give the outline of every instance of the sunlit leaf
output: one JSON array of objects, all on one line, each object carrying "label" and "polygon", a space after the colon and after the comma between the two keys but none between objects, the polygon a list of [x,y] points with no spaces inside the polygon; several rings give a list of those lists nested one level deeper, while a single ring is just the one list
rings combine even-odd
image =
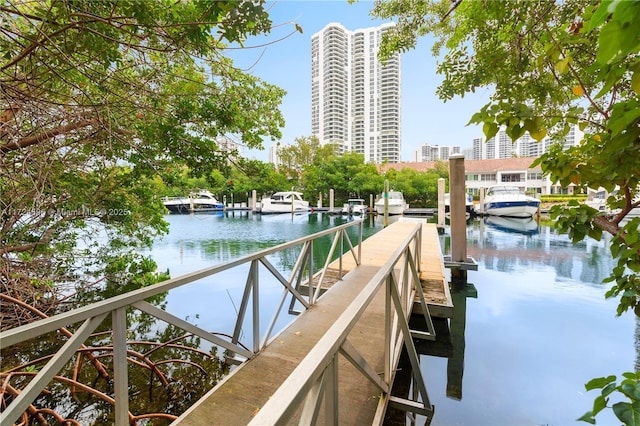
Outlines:
[{"label": "sunlit leaf", "polygon": [[640,71],[635,71],[632,76],[631,83],[632,88],[635,92],[636,94],[640,95]]},{"label": "sunlit leaf", "polygon": [[495,136],[497,133],[499,129],[498,125],[494,123],[490,122],[485,122],[483,126],[483,132],[487,140]]},{"label": "sunlit leaf", "polygon": [[567,71],[571,61],[570,57],[567,56],[562,59],[555,64],[555,69],[558,73],[563,74]]}]

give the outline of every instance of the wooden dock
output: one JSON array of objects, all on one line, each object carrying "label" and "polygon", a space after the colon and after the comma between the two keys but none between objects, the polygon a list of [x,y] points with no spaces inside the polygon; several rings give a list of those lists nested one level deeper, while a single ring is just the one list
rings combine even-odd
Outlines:
[{"label": "wooden dock", "polygon": [[[373,277],[415,226],[415,224],[398,222],[391,225],[363,242],[361,266],[357,267],[350,253],[343,257],[343,269],[350,271],[333,284],[331,290],[322,296],[316,305],[304,312],[282,332],[257,356],[241,365],[178,419],[174,424],[185,425],[246,425],[316,344],[333,323]],[[340,425],[357,425],[372,424],[380,395],[376,387],[347,361],[340,356],[339,393],[341,408],[339,421]],[[384,291],[380,291],[350,334],[349,341],[368,361],[378,371],[384,371],[384,312],[385,306]],[[436,226],[432,224],[423,224],[421,269],[426,283],[444,282],[444,269]],[[446,303],[440,303],[445,295],[444,289],[441,293],[430,295],[446,308]]]}]

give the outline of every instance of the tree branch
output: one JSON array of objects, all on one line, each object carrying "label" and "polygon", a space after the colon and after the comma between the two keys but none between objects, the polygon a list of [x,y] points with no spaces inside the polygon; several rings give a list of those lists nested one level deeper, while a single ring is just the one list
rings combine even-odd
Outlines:
[{"label": "tree branch", "polygon": [[53,138],[59,135],[67,133],[71,131],[94,125],[98,123],[96,120],[82,120],[80,121],[55,128],[34,136],[24,138],[17,141],[8,143],[0,146],[0,152],[5,153],[34,145]]}]

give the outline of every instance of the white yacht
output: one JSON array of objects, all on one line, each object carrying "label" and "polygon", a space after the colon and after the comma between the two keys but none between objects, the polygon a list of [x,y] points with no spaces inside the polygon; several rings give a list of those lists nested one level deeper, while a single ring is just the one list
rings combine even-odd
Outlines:
[{"label": "white yacht", "polygon": [[267,198],[262,199],[261,202],[260,213],[265,214],[288,213],[292,213],[305,212],[309,211],[309,202],[302,199],[302,193],[293,191],[284,191],[282,192],[277,192]]},{"label": "white yacht", "polygon": [[525,195],[520,189],[514,186],[508,186],[500,185],[490,187],[485,195],[483,208],[484,214],[497,216],[516,217],[522,217],[520,218],[531,217],[538,212],[540,204],[540,200],[536,198]]},{"label": "white yacht", "polygon": [[199,190],[199,191],[192,193],[187,197],[165,197],[162,201],[164,205],[170,213],[184,214],[201,212],[222,211],[224,210],[224,204],[218,201],[212,193],[206,190]]},{"label": "white yacht", "polygon": [[364,215],[368,212],[368,208],[366,204],[364,199],[358,199],[352,198],[354,199],[348,199],[347,203],[343,205],[342,214],[353,215]]},{"label": "white yacht", "polygon": [[[404,199],[403,193],[398,191],[388,191],[388,215],[400,215],[404,213],[408,206]],[[375,205],[376,212],[379,214],[384,214],[385,210],[385,203],[384,192],[376,202]]]}]

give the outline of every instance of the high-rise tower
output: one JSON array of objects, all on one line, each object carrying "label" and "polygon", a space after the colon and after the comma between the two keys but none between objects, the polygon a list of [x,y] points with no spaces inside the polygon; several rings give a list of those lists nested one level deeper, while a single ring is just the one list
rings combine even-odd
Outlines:
[{"label": "high-rise tower", "polygon": [[349,31],[340,24],[330,23],[312,37],[311,61],[312,86],[312,133],[317,136],[322,144],[336,144],[342,152],[351,151],[362,153],[367,162],[381,163],[386,160],[392,163],[400,162],[401,146],[400,111],[401,89],[401,64],[399,54],[395,54],[384,64],[380,63],[377,56],[382,36],[394,23],[390,23],[377,27]]}]

